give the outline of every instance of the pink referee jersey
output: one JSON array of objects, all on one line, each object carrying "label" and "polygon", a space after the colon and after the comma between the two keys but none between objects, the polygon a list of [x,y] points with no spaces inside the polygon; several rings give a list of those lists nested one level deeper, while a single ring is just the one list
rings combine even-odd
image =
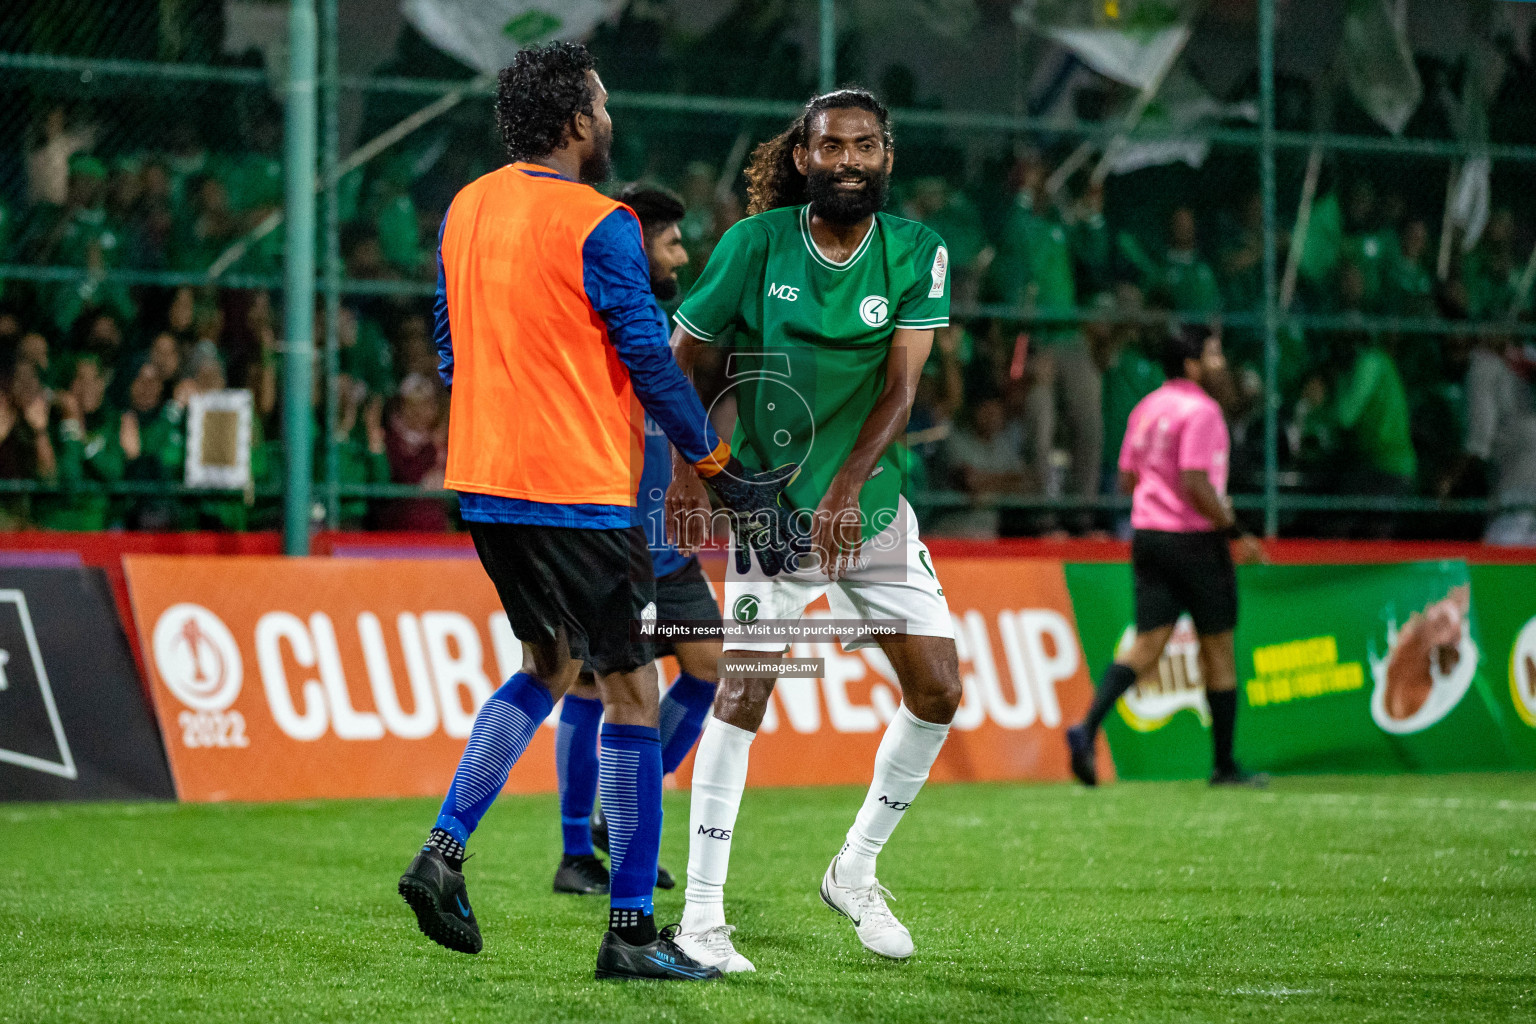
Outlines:
[{"label": "pink referee jersey", "polygon": [[1172,379],[1141,400],[1131,413],[1118,464],[1121,471],[1135,473],[1138,479],[1133,493],[1131,522],[1134,529],[1173,532],[1210,532],[1216,527],[1192,506],[1180,476],[1183,470],[1206,470],[1217,495],[1226,495],[1230,437],[1219,406],[1196,382],[1183,378]]}]

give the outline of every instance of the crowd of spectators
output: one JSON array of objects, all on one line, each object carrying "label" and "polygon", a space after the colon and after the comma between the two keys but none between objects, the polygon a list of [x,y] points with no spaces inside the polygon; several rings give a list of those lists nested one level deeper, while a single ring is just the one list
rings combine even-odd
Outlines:
[{"label": "crowd of spectators", "polygon": [[[1122,435],[1132,406],[1162,382],[1155,341],[1172,316],[1233,320],[1223,333],[1232,378],[1218,396],[1233,429],[1232,490],[1254,494],[1263,488],[1265,364],[1254,314],[1262,307],[1262,236],[1258,195],[1245,196],[1234,209],[1173,207],[1158,250],[1106,220],[1102,190],[1088,187],[1075,200],[1046,194],[1053,167],[1031,154],[1018,162],[1013,207],[988,233],[963,194],[937,179],[916,183],[903,209],[953,239],[960,296],[1012,308],[1003,316],[965,318],[940,337],[920,417],[926,437],[949,436],[921,447],[929,486],[954,488],[973,498],[972,506],[937,518],[934,529],[975,535],[1107,528],[1105,515],[997,509],[997,497],[1094,499],[1111,493]],[[1463,255],[1457,237],[1443,278],[1428,224],[1361,175],[1314,203],[1288,309],[1325,318],[1326,330],[1283,326],[1275,394],[1280,420],[1278,459],[1283,492],[1389,499],[1492,495],[1504,509],[1490,526],[1489,537],[1536,542],[1530,513],[1514,507],[1536,501],[1536,417],[1532,417],[1532,350],[1511,326],[1528,322],[1532,297],[1522,287],[1521,232],[1510,209],[1496,208],[1481,238]],[[1475,523],[1401,517],[1379,510],[1370,514],[1345,511],[1289,517],[1289,527],[1310,534],[1376,537],[1479,529]],[[1401,321],[1431,318],[1503,325],[1433,333]],[[1370,328],[1372,316],[1400,318],[1401,331]],[[1076,309],[1087,311],[1077,324],[1049,319]],[[1280,236],[1279,264],[1290,259],[1288,230]]]},{"label": "crowd of spectators", "polygon": [[[280,273],[282,231],[252,236],[281,206],[280,118],[273,107],[249,113],[239,150],[211,151],[190,120],[170,126],[165,149],[113,153],[98,140],[118,136],[60,106],[43,107],[24,141],[25,187],[0,195],[0,262],[76,269],[76,276],[0,283],[0,528],[259,529],[279,523],[283,458],[279,405],[281,292],[254,288],[127,286],[107,274],[114,269],[201,272],[221,258],[246,277]],[[1233,431],[1232,490],[1261,491],[1265,462],[1263,341],[1253,315],[1263,301],[1259,196],[1250,192],[1173,206],[1160,230],[1131,229],[1107,215],[1106,189],[1077,177],[1051,193],[1056,162],[1031,150],[1014,160],[990,205],[941,175],[896,179],[891,210],[933,226],[951,252],[956,323],[939,334],[913,417],[913,491],[930,495],[932,532],[977,536],[1123,529],[1114,511],[1084,507],[1110,494],[1121,436],[1132,406],[1163,380],[1153,354],[1168,317],[1223,317],[1232,380],[1220,398]],[[1277,383],[1281,482],[1286,492],[1399,498],[1493,495],[1503,506],[1487,529],[1498,540],[1536,540],[1536,514],[1517,506],[1536,499],[1536,419],[1530,350],[1518,332],[1375,330],[1351,323],[1373,315],[1523,323],[1532,305],[1522,280],[1529,233],[1508,208],[1496,208],[1478,243],[1438,268],[1440,222],[1408,207],[1386,179],[1342,171],[1330,177],[1312,210],[1289,309],[1332,317],[1328,329],[1284,329]],[[315,366],[316,479],[328,480],[332,448],[339,483],[442,487],[447,397],[437,378],[428,299],[441,208],[456,186],[408,146],[343,179],[341,252],[348,280],[420,285],[344,295],[338,325],[340,376]],[[156,494],[154,485],[179,484],[185,476],[188,404],[196,394],[246,388],[254,405],[249,493]],[[738,193],[719,187],[720,167],[695,161],[668,180],[690,205],[682,231],[697,273],[722,231],[742,215]],[[345,498],[338,509],[343,527],[451,529],[454,506],[438,498]],[[1287,518],[1289,531],[1356,537],[1454,530],[1476,536],[1484,524],[1378,514],[1317,513]],[[325,438],[327,387],[334,388],[335,431]],[[36,481],[40,492],[3,491],[6,480]],[[316,351],[323,351],[325,308],[316,308]],[[1289,261],[1289,230],[1281,232],[1280,266]],[[108,495],[97,485],[131,482]]]}]

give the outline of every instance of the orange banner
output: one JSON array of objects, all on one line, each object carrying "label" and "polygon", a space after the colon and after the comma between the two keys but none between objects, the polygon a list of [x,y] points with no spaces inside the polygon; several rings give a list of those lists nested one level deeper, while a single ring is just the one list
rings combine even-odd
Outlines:
[{"label": "orange banner", "polygon": [[[169,759],[181,799],[195,801],[437,795],[445,791],[478,707],[521,663],[521,650],[482,568],[474,561],[317,558],[130,556],[125,559],[130,594]],[[953,558],[938,565],[956,625],[965,698],[932,776],[936,780],[1066,779],[1062,725],[1079,717],[1092,695],[1060,563],[1010,558]],[[879,650],[846,653],[834,642],[796,644],[794,655],[825,658],[825,678],[780,680],[752,754],[749,785],[867,783],[881,732],[899,704],[899,691],[890,666]],[[555,788],[552,716],[511,773],[509,792],[551,791]],[[677,773],[684,786],[691,772],[691,758]]]}]

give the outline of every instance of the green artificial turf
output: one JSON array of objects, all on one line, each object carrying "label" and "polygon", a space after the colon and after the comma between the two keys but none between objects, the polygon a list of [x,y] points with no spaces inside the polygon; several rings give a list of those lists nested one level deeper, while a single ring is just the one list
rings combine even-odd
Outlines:
[{"label": "green artificial turf", "polygon": [[[820,904],[816,887],[862,796],[852,789],[749,791],[739,820],[727,904],[739,947],[759,971],[712,984],[596,983],[590,977],[606,902],[549,892],[559,847],[554,797],[503,797],[475,837],[467,875],[487,947],[477,958],[446,952],[420,936],[394,885],[436,813],[428,800],[255,805],[11,805],[0,809],[0,1021],[712,1021],[1026,1021],[1507,1021],[1536,1019],[1536,776],[1282,778],[1267,793],[1218,791],[1190,783],[1124,783],[1093,791],[1063,786],[935,786],[924,792],[879,863],[918,949],[907,964],[883,962],[859,947],[849,925]],[[686,794],[668,794],[663,861],[681,875],[686,860]],[[658,895],[658,921],[679,918],[681,889]]]}]

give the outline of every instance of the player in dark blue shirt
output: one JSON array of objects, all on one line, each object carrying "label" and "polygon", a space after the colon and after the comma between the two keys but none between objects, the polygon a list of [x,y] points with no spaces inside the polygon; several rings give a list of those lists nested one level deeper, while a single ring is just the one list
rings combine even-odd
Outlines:
[{"label": "player in dark blue shirt", "polygon": [[[712,705],[718,681],[718,660],[722,652],[719,605],[696,557],[685,557],[668,541],[662,504],[672,476],[670,444],[661,428],[646,415],[644,462],[635,514],[648,539],[656,582],[657,623],[686,625],[690,633],[712,630],[713,636],[675,641],[659,636],[655,645],[658,656],[675,655],[681,672],[659,703],[663,774],[672,773],[698,740]],[[599,773],[597,742],[603,710],[594,676],[588,671],[566,692],[556,733],[556,761],[560,792],[563,854],[552,885],[556,893],[601,894],[609,892],[609,874],[595,850],[607,851],[607,824],[593,816]],[[662,304],[675,298],[678,290],[677,270],[688,262],[678,225],[687,210],[680,199],[666,190],[632,184],[617,197],[636,211],[641,223],[643,245],[649,263],[652,291]],[[668,890],[676,884],[664,867],[658,871],[657,885]]]}]

